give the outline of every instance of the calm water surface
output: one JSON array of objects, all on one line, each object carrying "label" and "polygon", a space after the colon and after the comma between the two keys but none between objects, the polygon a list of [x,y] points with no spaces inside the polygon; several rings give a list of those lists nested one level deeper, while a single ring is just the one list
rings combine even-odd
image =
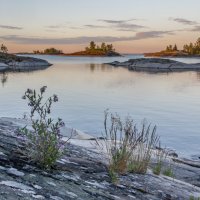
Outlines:
[{"label": "calm water surface", "polygon": [[[200,154],[200,72],[158,73],[132,72],[122,68],[115,68],[102,63],[110,62],[115,60],[124,61],[130,58],[143,57],[139,55],[127,55],[126,57],[112,58],[94,58],[72,57],[44,56],[36,56],[47,60],[55,65],[45,70],[28,73],[9,73],[5,75],[0,75],[2,83],[0,86],[0,116],[17,117],[22,117],[24,113],[28,111],[28,107],[24,105],[26,102],[20,98],[27,88],[34,88],[38,89],[44,85],[48,86],[48,95],[56,93],[59,97],[59,102],[55,105],[53,110],[54,117],[60,116],[69,126],[77,128],[93,135],[100,136],[103,129],[104,110],[108,108],[113,112],[118,112],[123,118],[127,115],[131,115],[139,125],[144,118],[150,123],[157,125],[157,132],[161,137],[163,145],[176,149],[178,152],[188,156]],[[178,59],[188,63],[200,62],[200,59],[189,59]]]}]

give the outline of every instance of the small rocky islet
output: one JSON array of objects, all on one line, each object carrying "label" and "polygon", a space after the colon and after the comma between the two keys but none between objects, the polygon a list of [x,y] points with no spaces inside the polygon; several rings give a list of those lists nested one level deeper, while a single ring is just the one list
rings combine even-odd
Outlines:
[{"label": "small rocky islet", "polygon": [[104,42],[101,43],[101,45],[97,45],[94,41],[91,41],[89,45],[86,48],[85,46],[85,50],[80,51],[71,53],[63,53],[63,51],[52,47],[53,48],[48,48],[43,51],[39,50],[33,51],[34,54],[45,55],[49,55],[66,56],[74,56],[95,57],[118,57],[122,55],[114,50],[113,44],[107,44]]},{"label": "small rocky islet", "polygon": [[115,61],[107,64],[117,67],[122,67],[126,68],[130,70],[137,71],[145,71],[160,72],[187,71],[195,70],[196,71],[200,70],[200,63],[193,64],[189,64],[173,60],[169,59],[157,58],[141,58],[139,59],[129,59],[128,61],[122,62]]},{"label": "small rocky islet", "polygon": [[13,54],[4,53],[0,53],[0,72],[15,71],[31,71],[45,69],[52,65],[51,64],[45,60],[31,57],[18,56]]},{"label": "small rocky islet", "polygon": [[0,194],[1,200],[28,200],[32,199],[61,200],[75,199],[80,200],[130,200],[134,199],[143,200],[189,200],[192,198],[200,197],[200,186],[199,182],[200,176],[200,169],[197,164],[196,167],[183,163],[173,163],[174,176],[173,178],[162,175],[154,175],[149,169],[146,175],[140,174],[128,173],[123,175],[119,175],[119,179],[117,184],[113,184],[110,179],[107,168],[101,153],[87,148],[67,143],[67,149],[60,160],[58,160],[55,167],[49,171],[45,171],[39,168],[24,156],[23,151],[26,151],[23,137],[20,137],[19,130],[22,126],[16,119],[8,118],[0,118]]}]

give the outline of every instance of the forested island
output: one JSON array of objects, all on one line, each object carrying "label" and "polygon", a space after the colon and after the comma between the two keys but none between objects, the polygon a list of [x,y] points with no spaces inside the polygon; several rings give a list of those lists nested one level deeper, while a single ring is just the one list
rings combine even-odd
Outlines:
[{"label": "forested island", "polygon": [[87,48],[86,46],[84,51],[81,51],[67,54],[62,51],[55,48],[54,47],[46,49],[43,51],[37,50],[32,52],[35,54],[55,55],[72,56],[109,56],[121,56],[120,54],[116,52],[113,46],[113,44],[107,44],[103,42],[102,41],[101,45],[98,45],[93,41],[92,40]]},{"label": "forested island", "polygon": [[37,50],[33,51],[34,54],[45,54],[54,55],[58,55],[63,54],[62,50],[59,50],[53,47],[52,48],[48,48],[43,51]]},{"label": "forested island", "polygon": [[151,53],[145,53],[144,55],[147,57],[196,57],[200,56],[200,39],[199,37],[195,43],[185,44],[182,49],[183,50],[179,50],[176,44],[174,45],[170,45],[166,47],[166,49],[159,52]]},{"label": "forested island", "polygon": [[70,54],[67,55],[76,56],[121,56],[120,54],[116,52],[112,44],[107,44],[103,42],[100,46],[94,43],[96,42],[92,41],[91,41],[88,48],[87,46],[84,51],[77,52]]}]

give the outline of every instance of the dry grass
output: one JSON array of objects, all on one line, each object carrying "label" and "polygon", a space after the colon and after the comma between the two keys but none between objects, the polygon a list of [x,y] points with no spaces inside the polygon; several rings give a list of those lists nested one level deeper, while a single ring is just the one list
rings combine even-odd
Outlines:
[{"label": "dry grass", "polygon": [[[152,150],[156,145],[159,139],[156,133],[156,127],[151,128],[151,125],[146,126],[146,123],[143,123],[141,130],[139,130],[131,117],[127,117],[123,122],[117,114],[113,115],[105,111],[105,116],[104,123],[105,133],[103,134],[104,138],[104,147],[105,145],[108,161],[108,165],[109,173],[113,174],[115,173],[119,174],[123,174],[127,172],[141,173],[145,173],[149,164],[152,154]],[[99,147],[100,145],[99,141],[98,143]]]},{"label": "dry grass", "polygon": [[146,126],[145,123],[142,125],[142,129],[140,133],[139,131],[139,135],[141,135],[141,140],[136,146],[136,147],[132,153],[130,159],[128,168],[129,172],[145,174],[149,165],[153,152],[153,150],[156,146],[159,140],[158,136],[156,134],[156,126],[153,127],[153,129],[151,129],[151,125]]},{"label": "dry grass", "polygon": [[155,152],[156,165],[153,167],[153,173],[156,175],[160,175],[163,167],[164,163],[166,160],[168,153],[166,150],[167,149],[162,149],[160,144],[159,143],[159,147]]}]

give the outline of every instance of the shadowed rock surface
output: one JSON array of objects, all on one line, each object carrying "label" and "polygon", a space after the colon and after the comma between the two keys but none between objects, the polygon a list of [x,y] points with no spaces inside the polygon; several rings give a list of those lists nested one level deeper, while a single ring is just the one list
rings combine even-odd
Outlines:
[{"label": "shadowed rock surface", "polygon": [[[70,199],[85,200],[108,200],[130,200],[134,199],[157,200],[163,199],[164,200],[189,200],[190,196],[200,197],[200,188],[191,185],[192,181],[192,177],[196,179],[200,177],[199,168],[195,168],[187,165],[182,164],[179,173],[180,180],[178,180],[164,176],[157,176],[149,172],[145,175],[133,174],[127,174],[119,177],[119,181],[118,185],[111,184],[106,167],[103,161],[102,155],[86,148],[69,144],[67,149],[62,158],[57,163],[54,169],[50,171],[44,171],[36,167],[36,165],[28,161],[21,152],[26,151],[22,137],[18,136],[19,130],[19,126],[13,121],[2,118],[0,120],[0,200],[22,200],[39,199],[66,200]],[[187,180],[187,183],[182,181]]]},{"label": "shadowed rock surface", "polygon": [[50,66],[51,66],[51,64],[44,60],[36,58],[28,57],[17,56],[12,54],[10,54],[0,53],[0,72],[11,71],[29,71],[45,69]]},{"label": "shadowed rock surface", "polygon": [[125,62],[120,62],[116,61],[111,63],[107,63],[113,66],[120,67],[124,67],[130,70],[141,71],[152,71],[159,72],[181,71],[200,70],[200,63],[194,64],[188,64],[172,60],[168,59],[154,58],[143,58],[139,59],[131,59]]}]

